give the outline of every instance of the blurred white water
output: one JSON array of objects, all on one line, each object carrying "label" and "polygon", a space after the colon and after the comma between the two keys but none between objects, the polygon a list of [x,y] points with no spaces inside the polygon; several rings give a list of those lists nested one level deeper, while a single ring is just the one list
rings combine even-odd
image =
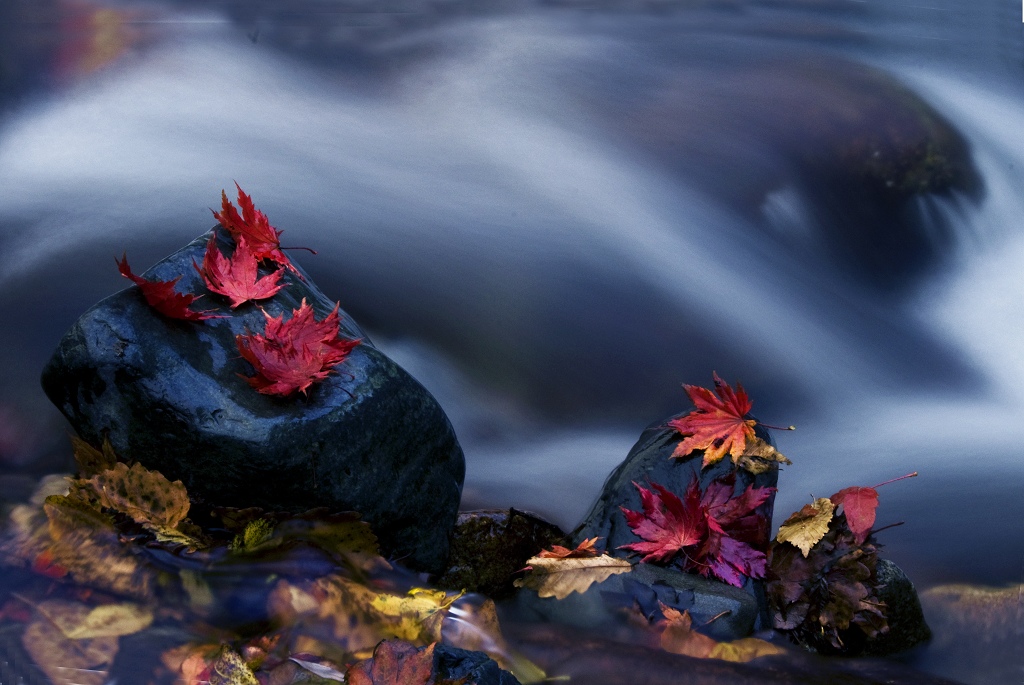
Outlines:
[{"label": "blurred white water", "polygon": [[[883,491],[882,520],[907,520],[907,526],[885,533],[892,557],[920,577],[1005,580],[1019,573],[1024,556],[1024,524],[1002,515],[1022,481],[1024,346],[1020,340],[1024,295],[1021,182],[1024,140],[1019,94],[944,68],[886,66],[947,117],[968,138],[986,192],[980,203],[930,198],[927,210],[957,229],[947,267],[901,300],[837,274],[816,242],[822,230],[784,160],[764,151],[782,143],[759,129],[739,139],[733,129],[758,115],[757,97],[727,101],[715,70],[692,81],[681,114],[721,107],[720,123],[697,132],[702,144],[772,173],[757,216],[741,209],[731,184],[750,183],[739,170],[708,191],[703,152],[679,159],[680,172],[657,163],[601,124],[602,106],[568,91],[618,95],[618,83],[676,70],[678,57],[658,57],[624,25],[619,32],[577,21],[514,16],[474,19],[435,31],[439,52],[371,89],[252,44],[216,17],[174,36],[125,65],[16,111],[0,127],[0,285],[10,296],[0,311],[10,320],[30,302],[34,314],[25,326],[0,332],[0,350],[13,371],[1,398],[41,407],[38,371],[64,329],[95,300],[123,285],[109,258],[127,248],[140,269],[209,228],[218,190],[237,180],[284,232],[285,243],[315,246],[319,257],[298,256],[321,287],[380,333],[377,342],[435,393],[451,417],[467,453],[466,505],[526,507],[571,528],[590,505],[606,476],[656,414],[637,418],[635,396],[676,392],[678,412],[689,406],[679,382],[709,384],[712,370],[748,382],[758,415],[769,423],[798,423],[799,431],[776,436],[780,449],[795,461],[780,479],[779,514],[849,485],[871,485],[917,469],[922,476]],[[944,375],[939,347],[977,374],[977,384],[941,392],[900,375],[919,357]],[[791,47],[757,35],[727,42],[737,59],[757,60]],[[571,420],[545,415],[537,406],[561,408]],[[720,46],[711,42],[701,59],[716,60]],[[622,85],[624,102],[636,94]]]}]

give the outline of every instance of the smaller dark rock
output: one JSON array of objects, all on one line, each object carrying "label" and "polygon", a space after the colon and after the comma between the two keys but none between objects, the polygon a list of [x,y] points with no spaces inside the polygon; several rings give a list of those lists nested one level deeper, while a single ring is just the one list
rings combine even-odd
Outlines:
[{"label": "smaller dark rock", "polygon": [[515,574],[523,568],[530,557],[555,544],[566,545],[566,535],[560,528],[531,513],[510,509],[460,512],[450,538],[450,550],[447,570],[435,581],[435,586],[446,589],[481,593],[493,599],[501,599],[513,595]]},{"label": "smaller dark rock", "polygon": [[908,650],[931,639],[931,631],[925,621],[920,601],[914,585],[901,569],[893,562],[879,558],[876,569],[876,577],[878,585],[877,596],[887,606],[886,614],[889,630],[865,642],[864,655],[883,656]]},{"label": "smaller dark rock", "polygon": [[501,669],[488,655],[482,652],[465,650],[438,644],[434,652],[434,672],[439,680],[450,680],[456,682],[465,682],[477,685],[520,685],[519,681],[510,673]]},{"label": "smaller dark rock", "polygon": [[[643,589],[656,596],[658,600],[679,610],[688,610],[702,632],[718,640],[731,640],[749,636],[753,630],[759,609],[755,599],[741,589],[695,575],[648,564],[639,564],[628,573],[614,575],[600,583],[594,583],[585,593],[573,593],[562,599],[540,598],[534,590],[521,589],[516,600],[523,620],[540,619],[588,629],[611,628],[622,623],[623,609],[630,607],[629,596],[636,597],[643,611]],[[666,601],[666,595],[671,595],[672,599]]]},{"label": "smaller dark rock", "polygon": [[[582,522],[571,534],[571,541],[574,545],[589,537],[600,536],[610,555],[635,560],[636,555],[619,547],[640,540],[629,527],[620,507],[636,511],[643,510],[634,482],[647,487],[652,481],[681,496],[693,480],[697,479],[703,491],[712,482],[729,474],[734,467],[728,458],[706,468],[702,466],[703,452],[697,451],[683,459],[670,458],[682,436],[666,426],[671,417],[647,428],[621,464],[609,475],[597,500]],[[736,472],[735,494],[749,487],[776,487],[779,469],[773,468],[757,476],[741,469]],[[762,581],[748,580],[743,587],[756,601],[760,608],[755,630],[770,626]],[[765,550],[769,541],[774,501],[774,494],[756,510],[763,520],[762,536]],[[769,435],[758,428],[758,436],[770,443]],[[709,580],[732,590],[732,586]]]}]

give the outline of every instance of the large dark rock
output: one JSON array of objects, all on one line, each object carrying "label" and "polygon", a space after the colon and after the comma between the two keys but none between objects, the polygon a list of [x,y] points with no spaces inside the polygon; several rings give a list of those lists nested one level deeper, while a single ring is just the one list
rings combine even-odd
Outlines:
[{"label": "large dark rock", "polygon": [[[604,539],[608,553],[618,557],[636,559],[636,554],[620,547],[640,540],[628,526],[620,506],[637,512],[642,510],[639,494],[633,482],[648,487],[653,481],[681,496],[695,478],[703,491],[710,483],[729,474],[735,468],[728,458],[706,468],[702,468],[703,452],[697,451],[683,459],[672,459],[671,454],[682,437],[675,431],[665,426],[671,418],[650,426],[644,431],[623,462],[610,474],[597,500],[581,523],[572,533],[571,540],[574,545],[589,537],[599,536]],[[774,467],[756,477],[743,469],[738,469],[734,490],[738,494],[751,484],[755,487],[777,487],[778,469]],[[755,629],[769,626],[763,582],[747,579],[743,588],[755,598],[760,609]],[[762,534],[763,544],[766,549],[770,536],[774,494],[756,510],[764,522]],[[722,583],[713,583],[728,591],[734,589]],[[767,433],[758,433],[762,439],[769,440]]]},{"label": "large dark rock", "polygon": [[439,678],[449,680],[453,682],[465,682],[477,685],[520,685],[519,680],[509,672],[500,668],[498,664],[483,652],[466,650],[440,644],[435,647],[434,656],[434,671]]},{"label": "large dark rock", "polygon": [[[286,274],[287,287],[270,299],[229,310],[225,300],[207,291],[191,263],[201,263],[208,233],[147,270],[145,278],[167,280],[181,276],[178,292],[208,293],[193,308],[216,306],[229,317],[196,323],[167,319],[151,309],[134,286],[105,299],[83,315],[65,335],[43,373],[43,388],[82,438],[97,445],[108,436],[119,457],[183,481],[194,500],[212,505],[299,511],[317,507],[357,511],[373,526],[385,551],[413,569],[439,572],[448,552],[448,533],[455,521],[464,474],[464,456],[443,410],[423,387],[373,345],[355,323],[342,312],[341,336],[364,339],[328,379],[309,388],[308,396],[274,397],[259,394],[239,375],[250,376],[254,371],[238,354],[235,335],[264,330],[264,313],[289,316],[305,297],[321,319],[335,306],[309,279]],[[229,239],[219,235],[225,253],[231,249]]]}]

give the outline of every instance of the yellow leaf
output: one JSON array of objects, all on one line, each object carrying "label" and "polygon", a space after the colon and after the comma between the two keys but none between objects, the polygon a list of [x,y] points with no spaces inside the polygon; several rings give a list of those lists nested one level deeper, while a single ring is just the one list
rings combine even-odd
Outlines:
[{"label": "yellow leaf", "polygon": [[527,562],[529,570],[526,576],[515,581],[515,586],[535,589],[541,598],[552,597],[563,599],[573,592],[584,592],[594,583],[602,582],[613,575],[630,571],[632,565],[627,561],[604,554],[596,557],[582,558],[563,558],[531,557]]},{"label": "yellow leaf", "polygon": [[759,657],[773,655],[784,654],[785,650],[779,646],[763,640],[748,637],[729,642],[718,643],[712,650],[708,657],[727,661],[744,663]]},{"label": "yellow leaf", "polygon": [[781,526],[776,539],[780,542],[789,542],[800,549],[804,557],[808,556],[810,549],[827,534],[829,524],[833,516],[835,507],[829,498],[818,498],[812,504],[804,505],[801,510],[790,516]]},{"label": "yellow leaf", "polygon": [[229,648],[224,648],[212,666],[208,685],[259,685],[259,682],[240,655]]},{"label": "yellow leaf", "polygon": [[78,639],[102,637],[113,637],[134,634],[148,627],[153,622],[153,614],[148,608],[132,603],[118,603],[103,605],[89,609],[83,605],[76,605],[73,609],[65,602],[48,601],[38,604],[37,609],[46,616],[70,639]]}]

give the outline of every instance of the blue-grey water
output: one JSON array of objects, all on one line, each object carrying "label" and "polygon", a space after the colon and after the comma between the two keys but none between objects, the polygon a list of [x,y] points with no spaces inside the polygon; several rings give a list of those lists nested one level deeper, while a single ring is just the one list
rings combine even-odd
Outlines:
[{"label": "blue-grey water", "polygon": [[[209,228],[220,191],[238,181],[292,244],[317,248],[319,256],[293,253],[322,288],[373,333],[374,340],[434,392],[448,412],[468,456],[464,505],[526,507],[573,527],[645,425],[689,407],[681,382],[709,385],[713,371],[747,386],[761,420],[799,428],[775,438],[794,463],[781,476],[777,519],[817,496],[918,471],[921,477],[882,489],[879,523],[907,522],[882,534],[885,552],[921,585],[949,581],[1019,583],[1024,575],[1024,270],[1024,25],[1013,2],[937,0],[710,1],[395,5],[387,12],[352,11],[355,4],[316,2],[309,12],[274,10],[275,4],[111,3],[124,16],[116,57],[91,72],[81,51],[58,59],[52,39],[12,43],[0,106],[0,404],[0,468],[19,473],[56,462],[64,425],[39,390],[38,374],[63,331],[92,303],[124,286],[111,258],[125,250],[140,270]],[[872,125],[851,124],[862,110],[878,113],[877,131],[888,132],[886,114],[907,101],[893,89],[912,94],[963,137],[971,177],[949,192],[921,193],[900,206],[901,218],[870,212],[820,179],[841,166],[827,146]],[[79,30],[45,17],[17,15],[21,2],[2,3],[22,36]]]}]

